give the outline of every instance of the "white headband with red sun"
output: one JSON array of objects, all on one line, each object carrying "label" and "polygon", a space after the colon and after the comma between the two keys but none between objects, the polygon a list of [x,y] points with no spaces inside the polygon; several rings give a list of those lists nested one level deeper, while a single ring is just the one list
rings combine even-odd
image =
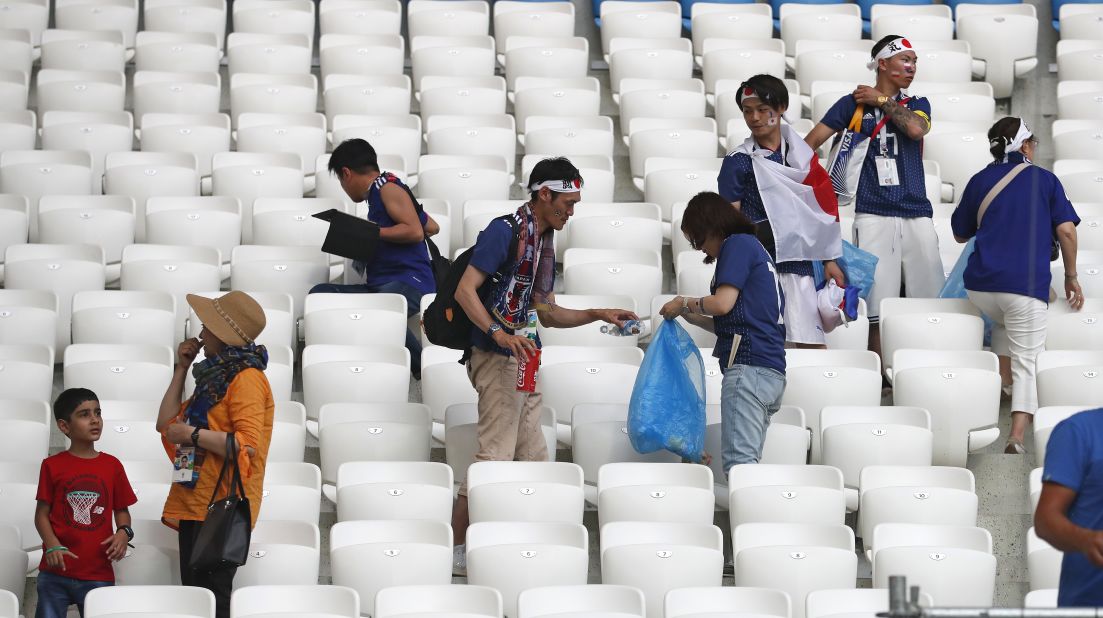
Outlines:
[{"label": "white headband with red sun", "polygon": [[580,177],[572,180],[549,180],[529,186],[530,192],[536,192],[545,187],[554,192],[561,193],[568,193],[581,191],[583,187],[583,181]]},{"label": "white headband with red sun", "polygon": [[914,51],[910,42],[905,38],[900,37],[891,41],[882,48],[867,64],[867,69],[876,71],[879,61],[883,59],[888,59],[898,54],[908,51]]}]

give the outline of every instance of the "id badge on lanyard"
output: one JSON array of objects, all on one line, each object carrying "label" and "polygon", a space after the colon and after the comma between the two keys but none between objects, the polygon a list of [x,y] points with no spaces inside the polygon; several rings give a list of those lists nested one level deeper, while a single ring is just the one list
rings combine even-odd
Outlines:
[{"label": "id badge on lanyard", "polygon": [[[878,136],[879,140],[879,156],[875,156],[875,163],[879,186],[900,186],[900,181],[897,164],[894,151],[891,155],[888,146],[887,128],[880,131]],[[893,140],[894,150],[897,144],[895,137]]]}]

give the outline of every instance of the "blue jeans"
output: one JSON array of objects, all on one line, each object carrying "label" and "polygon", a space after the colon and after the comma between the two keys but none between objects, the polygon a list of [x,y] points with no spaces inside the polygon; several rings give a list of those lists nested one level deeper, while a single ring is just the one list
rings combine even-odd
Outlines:
[{"label": "blue jeans", "polygon": [[84,600],[88,592],[96,588],[115,585],[111,581],[90,581],[74,579],[40,570],[36,583],[38,599],[35,618],[65,618],[69,605],[76,604],[82,617],[84,613]]},{"label": "blue jeans", "polygon": [[767,428],[773,414],[778,411],[786,383],[785,375],[771,368],[736,364],[724,370],[721,389],[722,461],[725,478],[733,464],[758,463],[761,456]]},{"label": "blue jeans", "polygon": [[[399,294],[405,297],[408,306],[407,313],[408,318],[419,312],[421,299],[423,295],[419,290],[405,283],[394,281],[379,285],[357,284],[336,284],[326,283],[315,285],[308,293],[390,293]],[[411,372],[416,379],[420,379],[422,346],[418,337],[407,328],[405,347],[409,350],[411,359]]]}]

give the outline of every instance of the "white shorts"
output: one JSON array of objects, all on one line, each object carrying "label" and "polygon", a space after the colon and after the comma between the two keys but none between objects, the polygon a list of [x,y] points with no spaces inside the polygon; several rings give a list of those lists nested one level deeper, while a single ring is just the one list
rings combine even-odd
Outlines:
[{"label": "white shorts", "polygon": [[938,246],[938,238],[931,217],[906,218],[882,216],[862,213],[855,216],[853,231],[853,241],[856,246],[873,254],[878,258],[873,285],[867,300],[870,323],[878,323],[880,300],[899,297],[902,281],[908,298],[937,298],[946,280]]},{"label": "white shorts", "polygon": [[785,299],[784,317],[785,321],[786,343],[814,344],[825,345],[824,332],[817,305],[817,293],[813,277],[780,272],[777,277]]}]

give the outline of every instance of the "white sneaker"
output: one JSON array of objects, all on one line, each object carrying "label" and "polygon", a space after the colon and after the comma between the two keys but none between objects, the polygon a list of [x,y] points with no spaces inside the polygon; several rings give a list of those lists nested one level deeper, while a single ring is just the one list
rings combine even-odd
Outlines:
[{"label": "white sneaker", "polygon": [[466,544],[454,545],[452,569],[453,576],[466,577],[467,575],[466,552]]}]

